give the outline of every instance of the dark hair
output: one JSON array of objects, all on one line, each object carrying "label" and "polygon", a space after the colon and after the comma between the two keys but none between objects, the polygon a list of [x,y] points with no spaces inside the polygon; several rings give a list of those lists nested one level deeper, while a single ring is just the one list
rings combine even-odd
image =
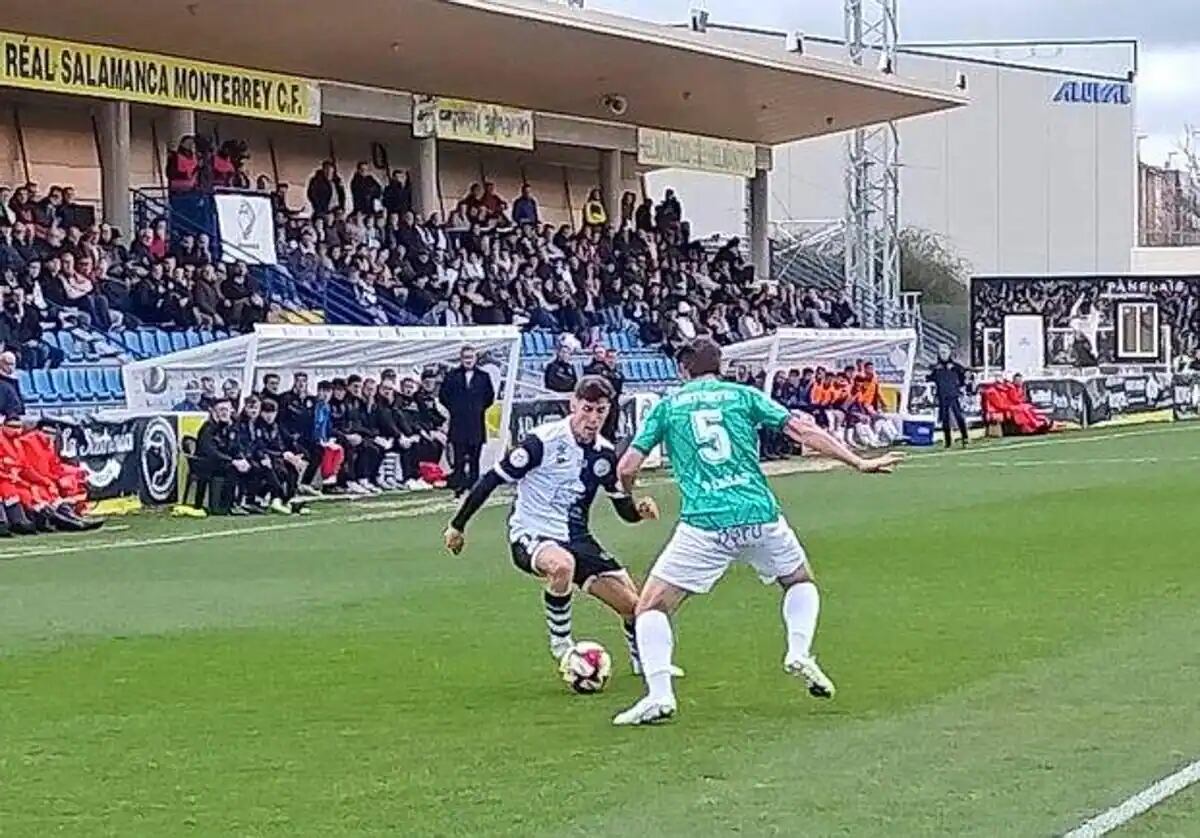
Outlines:
[{"label": "dark hair", "polygon": [[278,404],[274,399],[268,398],[263,398],[261,401],[261,410],[264,412],[274,412],[278,410]]},{"label": "dark hair", "polygon": [[336,388],[345,388],[347,384],[346,380],[341,378],[334,378],[331,383],[331,387]]},{"label": "dark hair", "polygon": [[678,360],[691,378],[712,374],[720,375],[721,361],[721,347],[709,337],[698,337],[679,351]]},{"label": "dark hair", "polygon": [[358,384],[362,383],[362,377],[356,374],[351,374],[346,380],[346,384],[349,385]]},{"label": "dark hair", "polygon": [[615,391],[611,383],[604,377],[592,375],[582,377],[574,391],[575,398],[583,401],[594,402],[611,401],[615,396]]},{"label": "dark hair", "polygon": [[332,382],[328,380],[320,380],[317,385],[317,390],[332,390],[333,386]]}]

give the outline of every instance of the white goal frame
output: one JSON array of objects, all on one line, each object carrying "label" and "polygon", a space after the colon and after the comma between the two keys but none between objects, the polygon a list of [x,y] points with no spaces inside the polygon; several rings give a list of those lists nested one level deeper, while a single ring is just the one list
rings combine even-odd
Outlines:
[{"label": "white goal frame", "polygon": [[245,395],[253,391],[262,373],[300,371],[331,377],[355,373],[370,375],[390,366],[401,373],[418,371],[427,364],[448,361],[462,345],[471,345],[480,351],[506,352],[507,364],[497,388],[497,398],[501,403],[501,440],[506,444],[520,366],[521,334],[516,326],[438,327],[369,327],[349,326],[258,324],[252,333],[128,364],[121,368],[128,409],[171,410],[171,404],[155,403],[156,396],[177,394],[179,379],[194,379],[204,375],[237,378]]}]

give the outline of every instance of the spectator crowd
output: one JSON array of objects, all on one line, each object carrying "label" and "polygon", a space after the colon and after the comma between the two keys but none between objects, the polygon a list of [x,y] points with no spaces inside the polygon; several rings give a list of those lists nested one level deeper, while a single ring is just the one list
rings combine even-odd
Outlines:
[{"label": "spectator crowd", "polygon": [[735,237],[718,248],[694,239],[678,198],[669,188],[659,203],[627,191],[616,208],[608,208],[595,188],[579,209],[578,225],[549,225],[529,184],[508,202],[488,180],[473,184],[443,219],[439,211],[418,219],[407,172],[396,168],[384,180],[363,160],[345,184],[334,160],[325,161],[306,182],[304,210],[295,207],[289,184],[250,174],[246,143],[231,139],[217,147],[205,137],[186,137],[169,147],[164,172],[172,200],[225,188],[269,192],[276,220],[278,268],[259,270],[219,260],[213,236],[181,222],[173,231],[164,217],[152,218],[126,242],[122,231],[96,220],[93,208],[79,203],[71,186],[53,186],[44,196],[35,182],[0,190],[0,342],[14,350],[23,369],[57,364],[62,358],[40,340],[43,329],[81,326],[106,331],[146,324],[166,328],[222,328],[245,332],[281,307],[326,309],[331,318],[378,324],[468,325],[511,324],[570,333],[589,346],[599,328],[636,327],[643,343],[673,352],[698,334],[728,343],[763,335],[780,326],[846,327],[858,322],[849,302],[835,293],[773,283],[753,274]]},{"label": "spectator crowd", "polygon": [[588,346],[599,328],[637,327],[643,343],[673,352],[698,335],[707,334],[726,344],[767,334],[779,326],[846,327],[858,322],[847,300],[839,296],[756,279],[735,237],[714,251],[693,238],[678,197],[669,188],[659,204],[628,191],[611,215],[594,189],[580,210],[579,226],[546,224],[537,200],[527,183],[510,204],[489,181],[472,184],[445,220],[439,213],[416,217],[407,172],[396,170],[381,184],[365,161],[359,162],[347,189],[333,161],[326,161],[309,179],[305,193],[311,213],[305,216],[290,208],[288,184],[277,184],[274,194],[279,252],[285,253],[290,276],[304,297],[337,284],[359,319],[379,324],[468,325],[513,324],[571,334]]},{"label": "spectator crowd", "polygon": [[42,342],[45,330],[81,327],[103,331],[149,325],[165,328],[217,328],[246,332],[268,315],[268,295],[244,263],[226,264],[216,260],[209,235],[184,232],[172,239],[165,218],[138,230],[134,243],[126,245],[120,230],[106,223],[97,223],[91,208],[76,204],[72,187],[52,186],[44,197],[35,182],[13,189],[0,185],[0,344],[16,353],[20,369],[55,366],[63,361],[62,352]]}]

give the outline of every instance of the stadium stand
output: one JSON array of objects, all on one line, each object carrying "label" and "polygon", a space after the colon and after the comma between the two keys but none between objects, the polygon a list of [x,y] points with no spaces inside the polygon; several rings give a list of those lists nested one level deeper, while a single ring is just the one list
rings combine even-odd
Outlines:
[{"label": "stadium stand", "polygon": [[[276,215],[278,266],[252,265],[237,252],[219,253],[219,238],[194,201],[216,189],[249,187],[244,145],[233,139],[215,150],[204,138],[184,138],[167,154],[167,188],[135,190],[133,243],[73,201],[71,187],[54,186],[42,197],[34,183],[16,187],[0,211],[0,282],[5,308],[0,314],[0,341],[17,353],[30,406],[91,408],[121,403],[118,367],[125,361],[153,357],[248,331],[259,321],[370,325],[459,325],[513,323],[530,331],[524,347],[528,369],[539,375],[559,336],[571,333],[585,348],[600,342],[621,352],[621,370],[633,387],[662,387],[677,379],[669,355],[688,338],[707,333],[726,344],[789,325],[838,328],[858,323],[850,304],[825,284],[801,288],[793,276],[778,284],[754,276],[737,239],[716,243],[693,240],[679,200],[670,189],[660,203],[627,195],[618,217],[597,225],[595,212],[582,214],[576,227],[542,225],[536,196],[525,186],[510,206],[490,182],[474,183],[443,222],[437,213],[421,221],[413,216],[406,174],[397,170],[382,184],[363,162],[345,189],[332,160],[319,167],[306,186],[307,212],[298,212],[288,205],[286,184],[278,184],[271,196]],[[96,370],[97,379],[72,374],[79,365]],[[271,186],[264,175],[254,183],[262,191]]]}]

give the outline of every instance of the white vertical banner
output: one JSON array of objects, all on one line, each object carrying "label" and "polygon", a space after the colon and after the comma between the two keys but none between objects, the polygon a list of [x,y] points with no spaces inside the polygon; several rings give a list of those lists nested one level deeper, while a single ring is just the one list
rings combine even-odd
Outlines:
[{"label": "white vertical banner", "polygon": [[1007,315],[1004,320],[1004,372],[1011,373],[1034,374],[1045,368],[1045,329],[1042,315]]},{"label": "white vertical banner", "polygon": [[275,244],[274,214],[269,196],[223,192],[214,196],[221,245],[222,261],[262,265],[274,265],[278,262]]}]

